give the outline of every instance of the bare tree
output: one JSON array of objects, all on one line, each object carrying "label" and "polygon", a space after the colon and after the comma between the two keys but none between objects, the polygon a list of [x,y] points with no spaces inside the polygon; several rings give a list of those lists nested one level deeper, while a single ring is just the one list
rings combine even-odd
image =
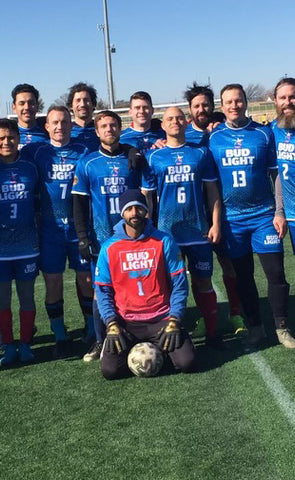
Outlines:
[{"label": "bare tree", "polygon": [[65,93],[61,95],[56,99],[54,101],[52,104],[52,105],[59,106],[67,106],[67,103],[68,95],[69,94]]},{"label": "bare tree", "polygon": [[248,101],[262,101],[267,99],[267,90],[261,84],[257,84],[249,83],[245,88],[245,90]]},{"label": "bare tree", "polygon": [[115,104],[115,107],[120,108],[129,107],[129,101],[127,100],[117,100]]},{"label": "bare tree", "polygon": [[38,103],[38,113],[42,113],[44,110],[45,105],[43,100],[40,96]]},{"label": "bare tree", "polygon": [[107,109],[107,104],[100,98],[99,98],[96,105],[96,109],[99,110],[103,110]]}]

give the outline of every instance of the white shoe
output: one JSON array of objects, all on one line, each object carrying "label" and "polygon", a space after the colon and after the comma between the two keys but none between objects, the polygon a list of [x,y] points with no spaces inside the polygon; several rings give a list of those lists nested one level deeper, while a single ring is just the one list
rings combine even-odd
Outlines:
[{"label": "white shoe", "polygon": [[280,343],[283,345],[287,348],[294,349],[295,347],[295,340],[293,336],[291,334],[289,329],[285,328],[278,328],[280,329],[276,329],[276,331],[279,343]]}]

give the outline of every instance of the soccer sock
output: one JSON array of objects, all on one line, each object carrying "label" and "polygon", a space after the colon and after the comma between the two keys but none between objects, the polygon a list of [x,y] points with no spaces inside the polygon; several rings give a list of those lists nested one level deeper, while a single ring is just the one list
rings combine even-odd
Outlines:
[{"label": "soccer sock", "polygon": [[83,315],[86,320],[87,330],[87,334],[94,337],[95,335],[94,322],[92,309],[93,301],[92,297],[89,297],[81,296],[80,304]]},{"label": "soccer sock", "polygon": [[202,314],[206,326],[207,336],[208,338],[212,338],[216,336],[217,326],[217,297],[215,291],[211,290],[206,292],[196,292],[194,296],[196,303]]},{"label": "soccer sock", "polygon": [[20,318],[20,338],[21,342],[26,343],[31,343],[33,335],[33,329],[36,313],[35,311],[24,311],[20,310],[19,312]]},{"label": "soccer sock", "polygon": [[2,342],[5,344],[12,343],[14,340],[13,336],[12,323],[12,314],[11,309],[7,309],[5,310],[1,310],[0,313],[0,330],[2,337]]},{"label": "soccer sock", "polygon": [[223,276],[223,280],[226,290],[229,303],[230,313],[230,315],[240,315],[241,313],[241,308],[239,296],[237,290],[237,286],[236,277],[232,277],[224,275]]},{"label": "soccer sock", "polygon": [[95,334],[97,342],[102,343],[104,339],[105,335],[105,332],[104,325],[101,319],[99,312],[97,303],[97,299],[93,299],[93,317]]},{"label": "soccer sock", "polygon": [[67,337],[64,323],[63,300],[61,300],[53,304],[51,304],[45,303],[45,305],[50,322],[52,331],[54,332],[56,341],[62,341],[67,339]]}]

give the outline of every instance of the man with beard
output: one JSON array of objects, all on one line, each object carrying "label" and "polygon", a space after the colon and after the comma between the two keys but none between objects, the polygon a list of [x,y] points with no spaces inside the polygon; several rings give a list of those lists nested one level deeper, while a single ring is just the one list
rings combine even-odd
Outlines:
[{"label": "man with beard", "polygon": [[282,188],[284,207],[286,218],[288,222],[291,239],[294,253],[295,253],[295,209],[294,205],[295,183],[295,94],[295,78],[283,78],[276,86],[274,92],[274,96],[278,118],[273,121],[271,125],[274,133],[276,144],[278,166]]},{"label": "man with beard", "polygon": [[92,118],[94,109],[95,109],[97,101],[97,93],[94,87],[83,82],[79,82],[71,87],[70,90],[67,101],[67,105],[74,115],[74,122],[72,123],[71,138],[74,138],[78,142],[84,144],[90,152],[97,150],[99,146],[99,139],[96,134],[95,129],[94,122]]},{"label": "man with beard", "polygon": [[[207,147],[209,142],[209,134],[212,130],[213,125],[212,122],[214,107],[214,95],[212,90],[207,86],[199,86],[194,82],[192,87],[188,88],[185,92],[185,97],[189,104],[189,109],[192,121],[187,127],[185,134],[186,141],[193,143],[200,146],[203,145]],[[218,261],[223,271],[223,280],[226,290],[228,298],[230,311],[229,321],[235,333],[238,334],[245,331],[245,326],[241,315],[239,298],[236,285],[236,275],[231,260],[228,258],[223,240],[218,244],[212,246],[217,256]],[[204,329],[202,319],[201,319],[198,324],[196,333],[200,335]],[[210,213],[207,220],[210,224]],[[217,122],[214,126],[218,126]]]},{"label": "man with beard", "polygon": [[255,346],[264,336],[259,307],[259,298],[254,276],[254,267],[253,252],[257,253],[268,281],[268,296],[274,319],[278,341],[288,348],[295,348],[295,342],[287,327],[289,285],[285,280],[282,239],[286,232],[286,220],[276,208],[269,175],[275,183],[277,172],[274,139],[270,129],[254,122],[246,117],[247,101],[245,92],[241,84],[228,84],[221,91],[222,110],[226,116],[226,124],[221,124],[212,132],[209,142],[219,172],[224,206],[223,229],[229,253],[236,272],[238,289],[244,311],[247,317],[248,325],[247,346]]},{"label": "man with beard", "polygon": [[106,335],[101,360],[102,373],[106,379],[120,378],[127,373],[127,353],[135,343],[147,341],[151,342],[168,354],[175,367],[184,372],[191,371],[195,366],[195,350],[187,332],[181,326],[181,320],[185,310],[188,290],[184,264],[177,246],[170,235],[156,230],[146,217],[148,209],[145,197],[138,189],[128,189],[119,197],[120,216],[124,218],[114,228],[115,234],[103,244],[99,256],[95,281],[99,308],[103,320],[106,326]]},{"label": "man with beard", "polygon": [[[87,156],[78,163],[72,190],[74,201],[74,219],[79,242],[80,254],[89,262],[92,258],[94,265],[102,243],[112,236],[114,225],[120,220],[119,199],[120,194],[131,188],[140,188],[142,183],[142,175],[149,186],[151,179],[148,167],[131,169],[128,154],[128,146],[119,143],[121,131],[121,118],[114,112],[106,110],[99,113],[95,118],[95,129],[101,143],[99,150]],[[99,358],[103,334],[100,323],[94,313],[97,341],[84,360],[89,361]],[[92,232],[89,232],[90,205],[93,222]]]}]

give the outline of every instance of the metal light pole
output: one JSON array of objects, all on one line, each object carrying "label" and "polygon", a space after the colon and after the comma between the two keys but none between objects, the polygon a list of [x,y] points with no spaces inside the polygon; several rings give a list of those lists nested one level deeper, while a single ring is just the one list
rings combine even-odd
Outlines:
[{"label": "metal light pole", "polygon": [[97,27],[104,32],[105,55],[106,59],[106,70],[107,76],[108,92],[109,102],[110,108],[114,108],[115,104],[114,95],[114,89],[112,72],[111,53],[115,51],[114,45],[110,46],[109,31],[108,19],[107,4],[107,0],[103,0],[104,16],[104,24]]}]

